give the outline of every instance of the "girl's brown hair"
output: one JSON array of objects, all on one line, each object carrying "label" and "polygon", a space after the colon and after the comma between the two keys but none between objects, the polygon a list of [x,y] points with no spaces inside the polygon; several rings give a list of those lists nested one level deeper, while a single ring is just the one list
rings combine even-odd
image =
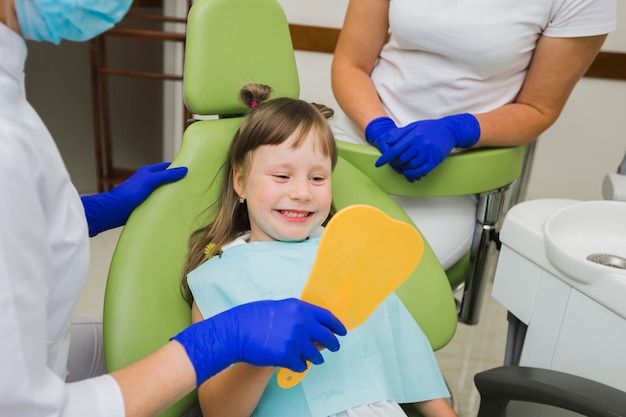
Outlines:
[{"label": "girl's brown hair", "polygon": [[[189,240],[189,250],[181,281],[181,290],[186,301],[191,305],[193,297],[187,283],[187,274],[211,257],[221,255],[222,246],[232,241],[241,234],[251,229],[246,205],[241,203],[234,189],[233,172],[235,168],[241,169],[245,176],[249,168],[252,151],[261,146],[270,145],[280,145],[292,135],[297,133],[292,147],[297,148],[312,129],[316,131],[322,154],[331,158],[333,170],[337,161],[337,150],[335,140],[327,119],[333,116],[333,110],[324,106],[297,99],[282,97],[268,100],[272,91],[269,86],[258,84],[247,84],[240,92],[240,100],[251,109],[234,136],[229,148],[223,171],[224,175],[219,200],[215,203],[219,210],[214,221],[192,233]],[[335,211],[332,207],[331,214]]]}]

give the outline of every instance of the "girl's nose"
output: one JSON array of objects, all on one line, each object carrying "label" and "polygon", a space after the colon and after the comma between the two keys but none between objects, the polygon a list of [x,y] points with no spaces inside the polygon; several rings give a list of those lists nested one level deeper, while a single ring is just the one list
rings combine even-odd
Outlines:
[{"label": "girl's nose", "polygon": [[311,196],[310,187],[308,180],[304,181],[294,181],[292,188],[289,195],[291,199],[296,200],[306,201],[310,200]]}]

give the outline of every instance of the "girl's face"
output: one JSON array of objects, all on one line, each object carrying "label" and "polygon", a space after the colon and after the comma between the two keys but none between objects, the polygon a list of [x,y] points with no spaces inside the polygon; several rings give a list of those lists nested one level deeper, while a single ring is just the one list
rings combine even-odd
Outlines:
[{"label": "girl's face", "polygon": [[311,130],[298,148],[291,148],[295,134],[279,145],[263,145],[251,152],[251,160],[247,177],[240,167],[234,170],[234,187],[239,196],[246,199],[251,228],[250,242],[257,241],[298,241],[306,239],[316,227],[320,226],[328,217],[332,201],[331,179],[332,167],[331,159],[321,153],[315,129]]}]

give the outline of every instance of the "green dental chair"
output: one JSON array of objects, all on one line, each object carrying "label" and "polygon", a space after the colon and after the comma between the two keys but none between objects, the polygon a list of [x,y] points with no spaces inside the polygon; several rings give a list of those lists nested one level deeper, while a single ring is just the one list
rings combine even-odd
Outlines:
[{"label": "green dental chair", "polygon": [[[281,8],[275,0],[197,0],[189,13],[184,78],[186,104],[198,120],[190,124],[184,134],[181,147],[172,165],[189,167],[188,175],[181,181],[159,188],[132,214],[120,236],[111,264],[106,288],[103,325],[107,369],[112,371],[133,363],[155,351],[191,322],[189,306],[183,300],[179,287],[180,277],[187,251],[187,240],[191,232],[215,215],[208,207],[218,196],[222,164],[230,141],[239,125],[246,109],[238,100],[239,89],[245,84],[253,82],[271,85],[275,96],[299,97],[299,83],[287,21]],[[435,350],[445,346],[453,336],[457,326],[457,310],[447,277],[427,243],[423,260],[409,280],[396,292],[423,329]],[[342,156],[333,175],[333,191],[335,203],[338,208],[353,204],[369,204],[381,209],[394,218],[412,223],[407,216],[374,180]],[[169,417],[182,415],[197,402],[196,394],[190,394],[160,415]]]},{"label": "green dental chair", "polygon": [[[218,197],[221,168],[229,144],[247,109],[238,100],[239,91],[244,84],[252,82],[273,86],[273,96],[299,97],[299,82],[287,22],[280,6],[273,0],[200,0],[193,5],[189,16],[184,77],[185,101],[194,115],[209,116],[190,124],[184,133],[181,148],[173,162],[174,166],[182,165],[190,168],[187,176],[178,182],[159,189],[133,213],[120,236],[111,264],[106,288],[104,314],[105,353],[108,370],[114,370],[134,362],[154,351],[190,323],[190,312],[179,291],[180,276],[187,251],[187,240],[191,232],[214,215],[206,209]],[[435,350],[448,343],[456,329],[456,309],[445,274],[428,246],[421,263],[411,279],[398,290],[398,294],[421,324]],[[333,176],[333,189],[335,205],[340,208],[353,204],[368,204],[378,207],[394,218],[410,222],[409,218],[378,186],[352,165],[340,158]],[[178,416],[196,401],[192,394],[166,412],[164,416]]]}]

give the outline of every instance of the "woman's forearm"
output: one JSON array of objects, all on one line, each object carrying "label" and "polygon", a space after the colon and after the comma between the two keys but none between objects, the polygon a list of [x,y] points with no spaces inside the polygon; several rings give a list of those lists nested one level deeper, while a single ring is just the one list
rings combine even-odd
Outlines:
[{"label": "woman's forearm", "polygon": [[523,104],[513,103],[487,113],[475,114],[479,122],[481,129],[481,135],[476,147],[503,146],[514,146],[529,143],[533,141],[551,125],[556,120],[556,116],[543,114],[534,107]]},{"label": "woman's forearm", "polygon": [[151,355],[136,363],[110,374],[118,383],[122,392],[127,417],[140,417],[156,415],[182,398],[196,387],[196,377],[194,369],[185,351],[184,347],[177,342],[170,342]]},{"label": "woman's forearm", "polygon": [[338,103],[351,120],[363,131],[370,121],[386,114],[370,76],[388,36],[389,24],[388,20],[389,0],[350,0],[344,22],[333,57],[331,71],[332,89]]},{"label": "woman's forearm", "polygon": [[370,121],[376,118],[387,115],[384,109],[369,75],[355,68],[352,68],[339,62],[334,62],[332,69],[332,82],[333,92],[338,103],[343,111],[356,125],[362,133],[364,132],[367,125]]}]

